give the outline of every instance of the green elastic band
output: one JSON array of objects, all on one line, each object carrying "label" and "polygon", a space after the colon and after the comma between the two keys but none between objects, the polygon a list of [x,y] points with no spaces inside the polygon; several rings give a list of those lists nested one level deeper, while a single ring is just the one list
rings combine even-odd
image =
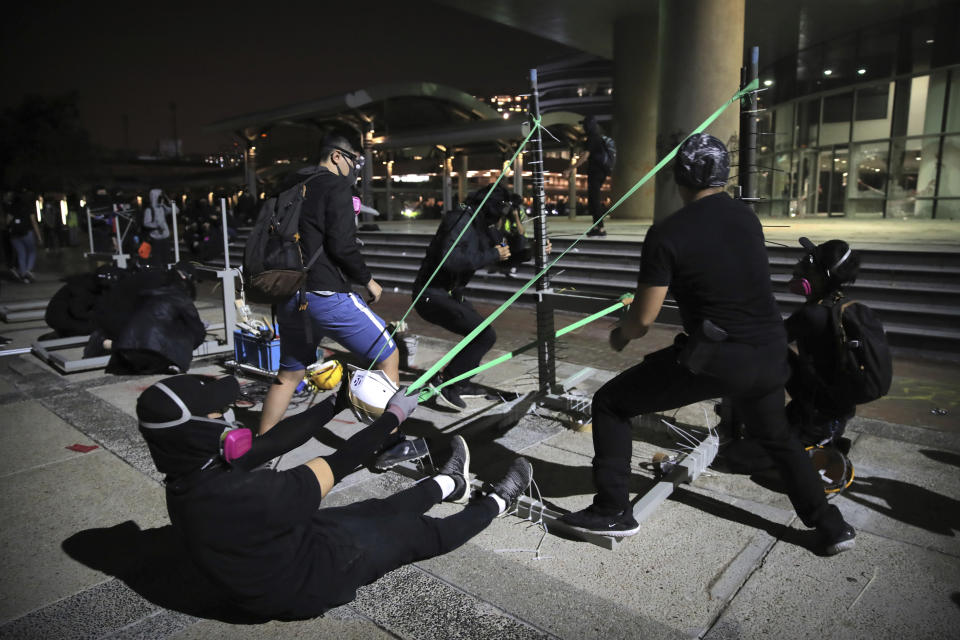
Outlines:
[{"label": "green elastic band", "polygon": [[[445,381],[441,384],[436,386],[429,386],[421,390],[417,402],[423,402],[431,398],[442,389],[457,382],[475,375],[485,370],[498,365],[518,355],[535,348],[540,342],[535,340],[464,373]],[[630,294],[625,294],[618,302],[602,310],[562,328],[555,332],[555,337],[559,338],[564,335],[613,312],[625,305],[624,299]]]},{"label": "green elastic band", "polygon": [[[475,218],[483,208],[487,200],[505,175],[503,170],[498,177],[474,211],[467,223],[442,259],[403,315],[377,353],[373,358],[367,370],[371,370],[383,351],[393,338],[397,331],[416,304],[425,290],[436,276],[443,264],[452,252]],[[532,136],[541,125],[541,119],[532,117],[534,123],[530,131],[521,143],[509,162],[511,166]]]},{"label": "green elastic band", "polygon": [[[563,257],[582,239],[608,215],[666,165],[676,155],[683,141],[680,142],[652,169],[645,175],[628,191],[603,215],[570,244],[567,248],[496,309],[436,363],[420,376],[407,390],[408,395],[420,388],[441,369],[481,332],[488,326]],[[736,93],[693,131],[691,135],[701,132],[716,120],[726,108],[746,94],[757,89],[759,85],[758,79],[754,79],[749,85]]]}]

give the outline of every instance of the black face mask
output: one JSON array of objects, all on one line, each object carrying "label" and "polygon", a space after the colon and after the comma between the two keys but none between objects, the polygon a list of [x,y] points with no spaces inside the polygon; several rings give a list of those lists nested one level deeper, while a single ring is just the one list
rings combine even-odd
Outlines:
[{"label": "black face mask", "polygon": [[[350,152],[338,147],[336,147],[343,157],[351,162],[353,166],[352,170],[348,170],[345,174],[339,174],[343,179],[347,181],[351,187],[356,184],[357,180],[362,174],[362,170],[366,159],[361,155]],[[339,172],[339,164],[338,169]]]}]

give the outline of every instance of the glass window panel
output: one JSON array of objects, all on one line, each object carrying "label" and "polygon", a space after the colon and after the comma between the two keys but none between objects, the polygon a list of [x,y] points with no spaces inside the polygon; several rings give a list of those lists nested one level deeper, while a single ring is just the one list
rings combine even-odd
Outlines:
[{"label": "glass window panel", "polygon": [[950,200],[942,199],[937,200],[936,214],[936,218],[939,219],[960,220],[960,199],[952,199]]},{"label": "glass window panel", "polygon": [[920,140],[906,140],[902,138],[895,138],[891,144],[889,171],[890,175],[887,184],[887,216],[896,218],[913,216],[917,192],[917,182],[921,158],[921,151]]},{"label": "glass window panel", "polygon": [[848,85],[859,77],[856,73],[856,33],[849,36],[835,39],[827,42],[824,57],[823,67],[820,71],[821,79],[819,85],[820,89],[838,88]]},{"label": "glass window panel", "polygon": [[850,198],[865,198],[880,199],[885,198],[888,175],[888,142],[883,142],[856,145],[852,147],[852,157],[851,168],[854,178],[851,182]]},{"label": "glass window panel", "polygon": [[945,136],[943,145],[940,172],[939,186],[937,196],[960,196],[960,136]]},{"label": "glass window panel", "polygon": [[824,48],[821,44],[798,52],[797,67],[797,85],[798,93],[801,95],[822,89],[820,85],[823,71],[823,62]]},{"label": "glass window panel", "polygon": [[820,134],[819,145],[824,146],[834,144],[843,144],[849,141],[853,101],[852,91],[840,94],[824,97],[823,108],[822,129]]},{"label": "glass window panel", "polygon": [[945,131],[950,132],[960,131],[960,70],[954,69],[952,75],[949,94],[947,102],[947,110],[946,127]]},{"label": "glass window panel", "polygon": [[866,28],[861,31],[856,72],[858,78],[865,80],[888,77],[893,74],[895,65],[894,59],[898,37],[897,29],[900,24],[888,22],[884,24]]},{"label": "glass window panel", "polygon": [[917,182],[916,193],[917,197],[932,197],[936,195],[937,158],[939,151],[939,137],[923,138],[920,150],[916,157],[920,157],[917,173]]},{"label": "glass window panel", "polygon": [[912,212],[904,217],[910,217],[924,219],[932,218],[934,201],[933,199],[917,199],[914,205]]},{"label": "glass window panel", "polygon": [[910,88],[909,111],[907,121],[907,130],[906,135],[911,136],[923,134],[923,127],[926,110],[927,95],[929,87],[929,76],[924,75],[912,78],[910,82]]},{"label": "glass window panel", "polygon": [[870,140],[890,137],[894,82],[890,82],[879,85],[858,89],[856,93],[856,106],[853,133],[853,140]]},{"label": "glass window panel", "polygon": [[818,98],[801,102],[799,108],[798,127],[799,129],[797,143],[799,147],[816,146],[818,142],[820,111],[820,100]]},{"label": "glass window panel", "polygon": [[775,108],[774,115],[773,145],[776,151],[793,149],[794,118],[795,102]]},{"label": "glass window panel", "polygon": [[773,158],[771,153],[757,153],[757,167],[754,176],[754,190],[756,195],[768,199],[775,197],[771,192],[772,179],[770,167],[772,166]]},{"label": "glass window panel", "polygon": [[938,133],[941,131],[943,114],[943,107],[947,86],[948,72],[943,70],[931,73],[927,95],[924,113],[923,134]]},{"label": "glass window panel", "polygon": [[771,198],[774,199],[789,199],[791,195],[791,153],[775,153],[774,160],[774,169],[777,170],[773,172]]}]

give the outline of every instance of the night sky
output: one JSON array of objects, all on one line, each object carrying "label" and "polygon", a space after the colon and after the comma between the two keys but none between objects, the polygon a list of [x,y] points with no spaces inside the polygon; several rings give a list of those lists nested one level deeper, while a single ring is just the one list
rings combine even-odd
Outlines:
[{"label": "night sky", "polygon": [[129,146],[139,151],[153,151],[159,138],[172,138],[171,101],[176,102],[178,131],[186,153],[211,152],[232,144],[230,134],[203,134],[201,126],[228,117],[315,99],[386,82],[429,81],[451,85],[479,96],[525,90],[528,67],[574,54],[576,50],[424,0],[253,3],[198,0],[155,3],[125,2],[70,3],[34,0],[8,4],[0,21],[2,39],[0,107],[14,106],[27,94],[53,95],[77,90],[82,120],[95,143],[112,149],[123,146],[123,115],[129,116]]}]

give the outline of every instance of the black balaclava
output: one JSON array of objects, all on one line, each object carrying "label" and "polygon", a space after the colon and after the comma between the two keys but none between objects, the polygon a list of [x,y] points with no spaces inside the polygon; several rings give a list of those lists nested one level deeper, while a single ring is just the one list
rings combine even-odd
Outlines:
[{"label": "black balaclava", "polygon": [[677,153],[674,163],[674,174],[677,184],[684,186],[697,191],[713,187],[720,187],[725,186],[729,176],[730,164],[729,154],[724,144],[718,139],[708,134],[700,133],[690,136],[681,146]]},{"label": "black balaclava", "polygon": [[219,454],[221,436],[226,428],[235,426],[227,420],[206,418],[207,414],[224,411],[239,395],[239,384],[233,376],[206,380],[198,376],[184,374],[161,380],[145,390],[138,399],[136,409],[140,431],[146,441],[158,471],[165,474],[169,482],[206,466],[215,460]]},{"label": "black balaclava", "polygon": [[[475,223],[479,224],[483,227],[494,225],[500,220],[500,217],[509,211],[511,194],[505,187],[498,185],[492,192],[484,205],[483,210],[475,219]],[[466,204],[472,208],[478,206],[491,187],[485,187],[474,192],[467,197]]]}]

